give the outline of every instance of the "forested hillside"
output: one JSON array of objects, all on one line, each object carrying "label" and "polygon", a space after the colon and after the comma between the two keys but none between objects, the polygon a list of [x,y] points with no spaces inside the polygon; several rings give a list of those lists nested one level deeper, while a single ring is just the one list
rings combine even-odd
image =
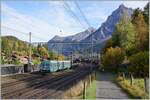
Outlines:
[{"label": "forested hillside", "polygon": [[19,53],[20,52],[24,54],[25,55],[29,54],[28,53],[28,50],[29,48],[27,43],[18,39],[18,38],[11,36],[8,36],[0,38],[2,39],[1,45],[2,47],[2,52],[6,54],[6,55],[10,55],[10,54],[14,52],[12,51],[17,51]]},{"label": "forested hillside", "polygon": [[[24,64],[28,63],[29,51],[29,43],[28,43],[24,41],[20,40],[17,38],[13,36],[5,36],[1,38],[1,53],[2,51],[1,56],[2,56],[1,59],[1,63],[4,64]],[[63,55],[57,55],[51,51],[48,51],[48,49],[47,45],[40,45],[40,44],[36,47],[31,45],[31,52],[32,60],[33,64],[39,64],[40,62],[40,60],[49,58],[50,59],[64,59]]]}]

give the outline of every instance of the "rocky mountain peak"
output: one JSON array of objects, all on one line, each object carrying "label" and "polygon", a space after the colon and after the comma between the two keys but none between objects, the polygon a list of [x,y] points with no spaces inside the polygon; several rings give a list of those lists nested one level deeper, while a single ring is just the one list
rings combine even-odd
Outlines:
[{"label": "rocky mountain peak", "polygon": [[119,9],[127,8],[123,5],[125,4],[121,4],[119,7]]}]

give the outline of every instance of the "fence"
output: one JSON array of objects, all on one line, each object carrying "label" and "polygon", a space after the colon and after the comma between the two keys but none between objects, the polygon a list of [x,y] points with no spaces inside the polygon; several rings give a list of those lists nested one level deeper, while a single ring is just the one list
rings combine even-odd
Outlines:
[{"label": "fence", "polygon": [[[119,73],[118,75],[123,77],[124,80],[128,79],[130,82],[131,87],[132,86],[134,82],[135,79],[143,79],[144,83],[144,88],[145,92],[149,93],[149,78],[147,77],[134,77],[134,75],[130,73],[126,73],[122,72],[123,73]],[[141,85],[142,85],[142,84],[141,83]]]}]

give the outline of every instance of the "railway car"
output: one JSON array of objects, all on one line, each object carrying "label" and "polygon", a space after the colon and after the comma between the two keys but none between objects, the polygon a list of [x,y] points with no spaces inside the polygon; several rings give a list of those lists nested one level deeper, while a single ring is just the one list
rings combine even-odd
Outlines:
[{"label": "railway car", "polygon": [[67,69],[71,68],[71,61],[67,60],[63,61],[51,60],[45,60],[41,62],[40,67],[40,71],[43,72],[55,72],[61,70]]}]

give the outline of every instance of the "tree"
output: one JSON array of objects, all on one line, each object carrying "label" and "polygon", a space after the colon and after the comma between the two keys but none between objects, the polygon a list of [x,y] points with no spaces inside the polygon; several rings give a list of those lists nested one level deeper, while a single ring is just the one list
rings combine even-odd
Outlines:
[{"label": "tree", "polygon": [[124,50],[120,49],[122,48],[117,47],[113,48],[111,47],[110,49],[109,47],[104,55],[102,55],[102,64],[103,64],[105,69],[114,70],[114,71],[118,71],[119,67],[119,66],[123,61],[125,58],[125,54]]},{"label": "tree", "polygon": [[6,49],[7,47],[7,41],[3,39],[2,41],[1,39],[1,49],[3,53]]},{"label": "tree", "polygon": [[143,13],[145,21],[147,24],[148,26],[149,24],[149,1],[146,6],[145,5]]},{"label": "tree", "polygon": [[50,51],[49,52],[49,59],[54,60],[56,58],[56,54],[54,52]]},{"label": "tree", "polygon": [[117,47],[116,46],[120,47],[120,33],[117,32],[117,29],[115,29],[115,31],[112,35],[112,43],[113,47]]},{"label": "tree", "polygon": [[133,14],[132,18],[132,22],[134,25],[136,29],[136,33],[135,37],[136,41],[135,39],[136,48],[140,51],[143,50],[141,51],[148,50],[149,49],[148,45],[149,47],[149,37],[148,26],[145,22],[143,12],[141,10],[137,9],[136,9]]},{"label": "tree", "polygon": [[147,84],[147,81],[149,80],[147,80],[149,76],[149,52],[147,51],[143,51],[145,52],[142,51],[140,52],[139,52],[133,55],[129,58],[131,65],[129,67],[129,71],[136,74],[137,75],[139,75],[143,77],[144,78],[145,88],[146,92],[148,92],[148,88],[149,84]]},{"label": "tree", "polygon": [[125,13],[124,13],[116,27],[116,29],[112,36],[113,45],[115,46],[119,46],[123,48],[124,50],[125,48],[126,53],[130,55],[129,52],[132,51],[135,46],[135,28],[131,22],[131,20],[127,14]]},{"label": "tree", "polygon": [[142,52],[139,52],[135,54],[130,57],[129,56],[129,60],[131,64],[130,68],[129,66],[129,71],[139,74],[143,73],[143,77],[144,76],[148,77],[149,71],[149,55],[148,51],[143,51],[145,52],[140,51]]},{"label": "tree", "polygon": [[43,44],[42,47],[46,48],[48,51],[48,44]]},{"label": "tree", "polygon": [[41,57],[44,58],[48,58],[48,52],[44,47],[40,47],[39,49],[38,47],[38,51]]},{"label": "tree", "polygon": [[65,55],[59,54],[57,58],[59,60],[64,60],[64,56]]},{"label": "tree", "polygon": [[104,54],[107,50],[107,49],[113,46],[112,39],[110,37],[109,41],[108,39],[102,50]]}]

